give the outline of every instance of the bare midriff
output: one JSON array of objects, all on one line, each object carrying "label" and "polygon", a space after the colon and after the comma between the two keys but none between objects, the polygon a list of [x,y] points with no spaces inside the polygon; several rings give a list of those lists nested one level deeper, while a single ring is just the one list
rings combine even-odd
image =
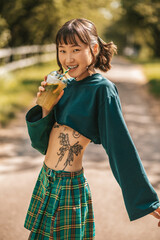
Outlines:
[{"label": "bare midriff", "polygon": [[53,127],[50,134],[48,147],[44,162],[50,168],[56,170],[61,170],[73,172],[78,171],[82,169],[82,159],[84,151],[87,146],[91,140],[82,135],[78,132],[71,128],[65,125],[61,125],[56,122]]}]

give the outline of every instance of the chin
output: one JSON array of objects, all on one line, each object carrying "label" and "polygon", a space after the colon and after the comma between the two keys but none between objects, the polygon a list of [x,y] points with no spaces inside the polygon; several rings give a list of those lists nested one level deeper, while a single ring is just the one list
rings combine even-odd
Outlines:
[{"label": "chin", "polygon": [[78,75],[73,73],[70,73],[69,76],[74,78],[78,77]]},{"label": "chin", "polygon": [[69,74],[70,77],[75,78],[77,78],[73,75],[75,74]]}]

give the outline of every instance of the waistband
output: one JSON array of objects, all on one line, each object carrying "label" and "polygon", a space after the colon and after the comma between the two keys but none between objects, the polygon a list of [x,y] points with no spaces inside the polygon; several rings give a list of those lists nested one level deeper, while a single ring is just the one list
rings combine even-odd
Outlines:
[{"label": "waistband", "polygon": [[43,163],[43,167],[48,177],[58,177],[71,178],[75,178],[84,177],[84,169],[82,166],[82,169],[78,171],[72,172],[61,170],[55,170],[48,167],[45,163],[44,161]]}]

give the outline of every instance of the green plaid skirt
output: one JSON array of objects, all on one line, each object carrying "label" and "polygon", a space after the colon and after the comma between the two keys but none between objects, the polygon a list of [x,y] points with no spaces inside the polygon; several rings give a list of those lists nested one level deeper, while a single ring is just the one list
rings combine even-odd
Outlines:
[{"label": "green plaid skirt", "polygon": [[94,239],[95,233],[95,229],[94,216],[91,193],[90,188],[85,177],[83,167],[80,171],[74,172],[69,172],[61,170],[56,171],[47,167],[44,163],[37,180],[32,196],[28,211],[26,217],[24,227],[31,231],[29,238],[31,240],[35,239],[40,240],[50,240],[54,239],[61,240],[90,240]]}]

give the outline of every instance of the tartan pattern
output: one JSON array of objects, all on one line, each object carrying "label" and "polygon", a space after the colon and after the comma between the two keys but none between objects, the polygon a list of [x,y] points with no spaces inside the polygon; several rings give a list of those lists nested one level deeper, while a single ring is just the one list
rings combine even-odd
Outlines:
[{"label": "tartan pattern", "polygon": [[56,171],[47,167],[44,163],[37,180],[32,196],[26,217],[24,227],[31,231],[29,238],[31,240],[50,240],[54,239],[61,240],[90,240],[95,239],[95,229],[94,216],[91,193],[90,188],[84,174],[84,170],[83,167],[80,171],[74,172],[61,171],[61,170]]}]

